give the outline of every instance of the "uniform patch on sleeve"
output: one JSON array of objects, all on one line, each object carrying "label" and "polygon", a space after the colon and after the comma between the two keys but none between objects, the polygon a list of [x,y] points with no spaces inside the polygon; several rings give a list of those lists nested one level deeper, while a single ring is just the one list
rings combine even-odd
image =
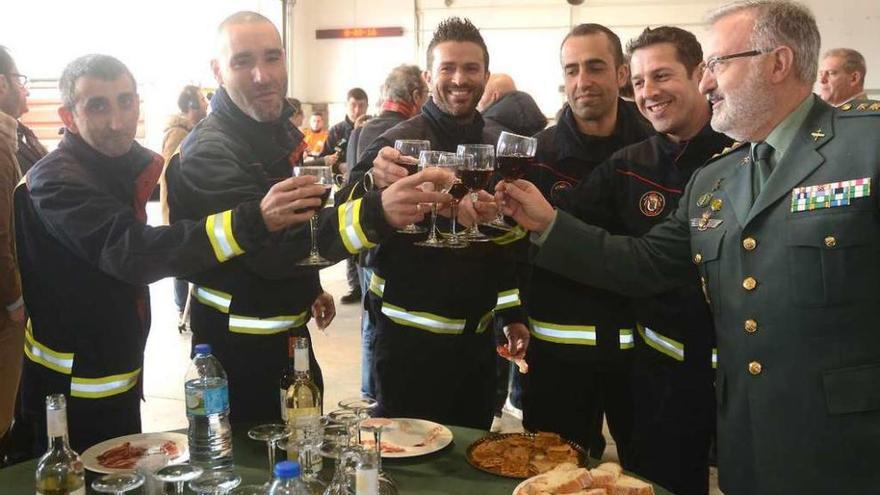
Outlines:
[{"label": "uniform patch on sleeve", "polygon": [[791,212],[800,212],[818,209],[845,206],[850,205],[851,200],[870,196],[871,184],[871,177],[866,178],[809,186],[794,188],[792,192]]}]

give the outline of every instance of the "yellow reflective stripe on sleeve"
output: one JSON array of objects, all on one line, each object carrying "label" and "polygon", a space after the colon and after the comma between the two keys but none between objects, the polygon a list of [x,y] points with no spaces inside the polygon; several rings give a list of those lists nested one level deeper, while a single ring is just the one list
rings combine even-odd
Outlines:
[{"label": "yellow reflective stripe on sleeve", "polygon": [[518,225],[511,230],[503,235],[496,237],[492,238],[493,242],[500,245],[504,245],[512,243],[526,236],[528,233],[525,229]]},{"label": "yellow reflective stripe on sleeve", "polygon": [[713,369],[717,369],[718,363],[718,355],[717,348],[713,348],[712,351],[711,357],[712,367]]},{"label": "yellow reflective stripe on sleeve", "polygon": [[624,350],[627,349],[631,349],[635,347],[634,340],[634,334],[633,329],[620,329],[619,333],[620,349]]},{"label": "yellow reflective stripe on sleeve", "polygon": [[82,398],[103,398],[123,393],[134,387],[137,383],[141,369],[138,369],[133,372],[96,378],[71,377],[71,396]]},{"label": "yellow reflective stripe on sleeve", "polygon": [[400,307],[383,302],[381,312],[394,322],[401,325],[413,327],[439,334],[447,334],[451,335],[462,334],[466,325],[466,320],[462,319],[451,319],[424,312],[410,312]]},{"label": "yellow reflective stripe on sleeve", "polygon": [[34,337],[30,319],[28,319],[26,326],[25,333],[24,354],[32,361],[54,371],[64,374],[71,375],[74,357],[74,353],[64,353],[53,350],[46,346],[36,341]]},{"label": "yellow reflective stripe on sleeve", "polygon": [[369,290],[379,297],[383,297],[384,293],[385,284],[385,280],[381,277],[373,273],[370,279]]},{"label": "yellow reflective stripe on sleeve", "polygon": [[199,286],[195,286],[193,293],[196,299],[201,303],[207,306],[209,306],[223,313],[228,313],[231,302],[232,296],[228,293]]},{"label": "yellow reflective stripe on sleeve", "polygon": [[513,289],[508,291],[500,292],[498,295],[497,301],[495,309],[497,311],[521,305],[521,301],[519,295],[519,289]]},{"label": "yellow reflective stripe on sleeve", "polygon": [[307,321],[308,311],[304,311],[297,315],[285,315],[266,318],[259,318],[230,314],[229,319],[229,332],[253,335],[272,335],[287,331],[288,329],[302,326]]},{"label": "yellow reflective stripe on sleeve", "polygon": [[360,212],[363,199],[357,199],[357,200],[346,202],[340,205],[338,209],[339,232],[346,250],[353,254],[355,254],[364,249],[374,247],[377,245],[369,241],[360,223]]},{"label": "yellow reflective stripe on sleeve", "polygon": [[206,220],[206,231],[215,255],[218,261],[223,262],[244,253],[232,234],[232,211],[228,210],[223,212],[211,215]]},{"label": "yellow reflective stripe on sleeve", "polygon": [[684,345],[675,340],[660,334],[650,329],[639,324],[638,329],[639,333],[642,337],[646,344],[658,351],[678,361],[684,361]]},{"label": "yellow reflective stripe on sleeve", "polygon": [[530,318],[529,321],[532,333],[538,339],[551,342],[565,344],[587,345],[596,346],[596,332],[594,326],[580,325],[567,325],[544,322]]},{"label": "yellow reflective stripe on sleeve", "polygon": [[490,311],[480,319],[476,331],[477,335],[483,333],[489,326],[492,321],[494,315],[494,311]]}]

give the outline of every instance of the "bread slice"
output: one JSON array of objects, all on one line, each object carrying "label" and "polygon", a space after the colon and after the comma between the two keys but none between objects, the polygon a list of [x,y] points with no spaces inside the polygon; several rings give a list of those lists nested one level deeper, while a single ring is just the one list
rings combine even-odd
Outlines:
[{"label": "bread slice", "polygon": [[622,467],[618,464],[613,462],[607,462],[599,465],[596,469],[604,470],[612,473],[615,475],[615,479],[621,475],[623,471]]},{"label": "bread slice", "polygon": [[552,470],[546,473],[547,479],[547,488],[551,493],[558,494],[572,494],[591,486],[592,480],[591,476],[588,470],[584,468],[578,468],[571,470]]},{"label": "bread slice", "polygon": [[653,486],[639,479],[625,475],[621,475],[611,488],[610,495],[654,495]]},{"label": "bread slice", "polygon": [[575,492],[568,495],[609,495],[605,488],[591,488]]},{"label": "bread slice", "polygon": [[592,479],[592,487],[603,488],[609,488],[613,485],[617,478],[617,476],[612,472],[605,470],[595,468],[590,470],[590,472]]}]

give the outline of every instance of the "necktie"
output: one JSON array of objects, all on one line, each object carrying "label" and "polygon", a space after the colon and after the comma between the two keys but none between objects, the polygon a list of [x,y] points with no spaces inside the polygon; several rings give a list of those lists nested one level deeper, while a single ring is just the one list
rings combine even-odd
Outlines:
[{"label": "necktie", "polygon": [[753,203],[759,194],[763,186],[771,173],[771,167],[770,158],[773,152],[773,147],[764,141],[756,145],[754,149],[754,164],[752,185],[753,187]]}]

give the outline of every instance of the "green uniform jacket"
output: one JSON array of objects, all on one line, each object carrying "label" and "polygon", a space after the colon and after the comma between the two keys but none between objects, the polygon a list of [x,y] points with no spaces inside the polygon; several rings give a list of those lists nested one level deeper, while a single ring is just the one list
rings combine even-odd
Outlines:
[{"label": "green uniform jacket", "polygon": [[[836,110],[818,100],[752,207],[748,144],[722,155],[694,174],[675,213],[641,238],[614,236],[561,212],[536,257],[536,264],[586,283],[633,295],[645,295],[670,289],[692,273],[687,265],[696,263],[715,318],[719,356],[717,381],[719,474],[721,487],[727,495],[864,494],[880,492],[880,334],[880,227],[876,189],[880,174],[880,108]],[[823,202],[818,188],[797,191],[801,187],[834,184],[844,197]],[[792,202],[798,192],[815,199]]]}]

